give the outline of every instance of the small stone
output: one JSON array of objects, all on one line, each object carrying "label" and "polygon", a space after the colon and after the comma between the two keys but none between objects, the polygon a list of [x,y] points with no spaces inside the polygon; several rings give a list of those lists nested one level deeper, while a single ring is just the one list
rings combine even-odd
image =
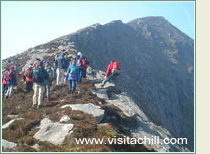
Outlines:
[{"label": "small stone", "polygon": [[67,115],[63,115],[65,116],[61,117],[60,122],[69,122],[71,120],[69,116]]},{"label": "small stone", "polygon": [[91,103],[87,104],[67,104],[61,107],[62,108],[71,107],[73,111],[74,110],[78,110],[82,111],[87,114],[91,114],[100,121],[103,119],[104,115],[104,110],[100,109],[100,106],[95,105]]},{"label": "small stone", "polygon": [[23,120],[25,118],[15,118],[17,119],[13,119],[8,122],[2,126],[2,129],[8,128],[9,126],[17,120]]},{"label": "small stone", "polygon": [[18,145],[16,143],[10,142],[6,140],[2,139],[2,148],[6,150],[12,149],[16,147]]}]

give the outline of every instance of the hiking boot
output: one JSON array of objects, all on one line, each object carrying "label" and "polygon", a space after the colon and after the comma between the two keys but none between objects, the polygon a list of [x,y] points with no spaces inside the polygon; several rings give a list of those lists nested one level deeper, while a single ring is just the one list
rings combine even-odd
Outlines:
[{"label": "hiking boot", "polygon": [[39,105],[38,104],[37,109],[39,109],[43,108],[42,105]]}]

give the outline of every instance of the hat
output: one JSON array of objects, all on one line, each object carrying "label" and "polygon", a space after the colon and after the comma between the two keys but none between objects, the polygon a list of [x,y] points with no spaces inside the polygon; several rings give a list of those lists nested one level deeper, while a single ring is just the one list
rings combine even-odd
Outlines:
[{"label": "hat", "polygon": [[14,70],[14,66],[10,66],[10,70]]}]

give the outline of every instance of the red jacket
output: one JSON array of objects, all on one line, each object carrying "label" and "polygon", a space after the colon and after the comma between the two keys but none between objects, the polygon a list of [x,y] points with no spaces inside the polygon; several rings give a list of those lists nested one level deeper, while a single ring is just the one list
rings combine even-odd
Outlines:
[{"label": "red jacket", "polygon": [[7,71],[5,71],[2,76],[2,84],[7,84],[7,80],[4,79],[4,76],[7,75],[5,74],[9,72]]},{"label": "red jacket", "polygon": [[28,77],[27,74],[29,71],[30,70],[26,70],[24,74],[25,78],[26,78],[26,82],[33,82],[33,79]]},{"label": "red jacket", "polygon": [[85,69],[86,71],[87,67],[86,62],[84,58],[82,58],[82,65],[83,69]]},{"label": "red jacket", "polygon": [[111,64],[109,64],[105,75],[107,78],[111,72],[113,66],[111,62]]},{"label": "red jacket", "polygon": [[114,66],[117,67],[113,69],[117,69],[120,70],[119,66],[119,62],[114,62],[110,64],[109,63],[105,76],[108,77],[109,76],[113,68],[113,64],[118,64]]}]

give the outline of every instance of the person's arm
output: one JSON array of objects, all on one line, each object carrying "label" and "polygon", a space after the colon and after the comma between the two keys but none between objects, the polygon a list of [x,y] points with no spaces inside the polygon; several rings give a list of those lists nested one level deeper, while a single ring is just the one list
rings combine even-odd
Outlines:
[{"label": "person's arm", "polygon": [[17,77],[15,72],[14,74],[14,84],[16,87],[17,83]]},{"label": "person's arm", "polygon": [[111,71],[112,67],[111,63],[110,65],[109,63],[105,76],[108,77]]},{"label": "person's arm", "polygon": [[66,80],[67,80],[71,69],[70,66],[67,71]]}]

